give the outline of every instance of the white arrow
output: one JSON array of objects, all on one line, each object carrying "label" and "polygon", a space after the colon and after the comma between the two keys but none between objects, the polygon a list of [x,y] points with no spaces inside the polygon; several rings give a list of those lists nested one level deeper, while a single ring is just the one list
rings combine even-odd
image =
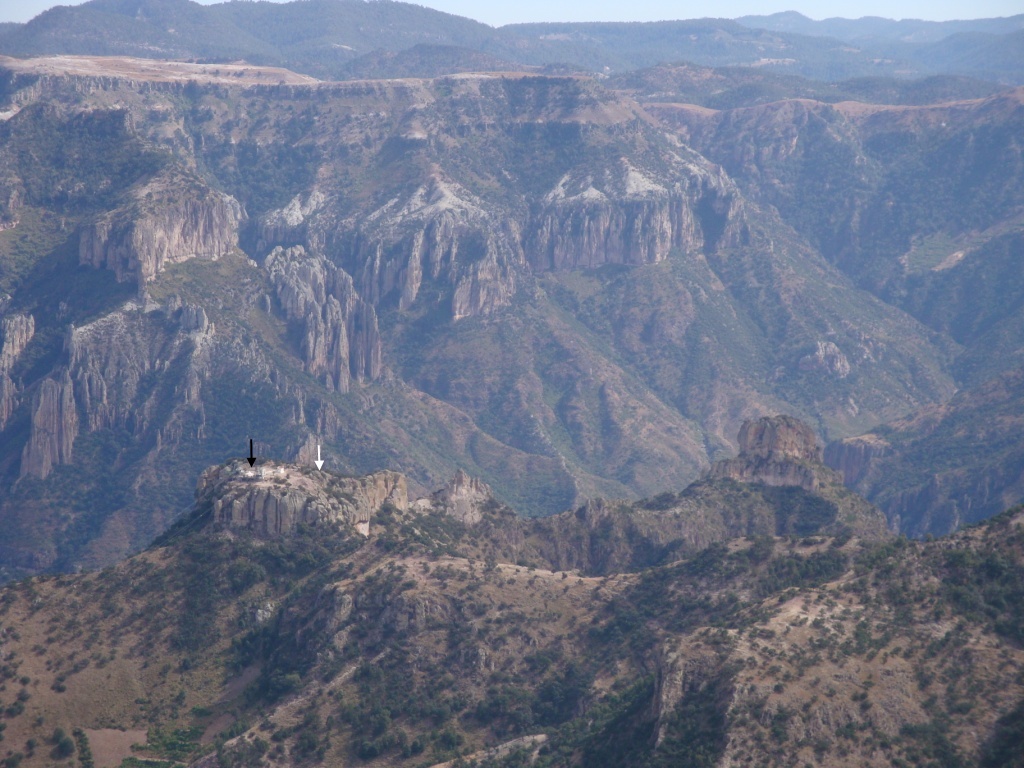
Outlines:
[{"label": "white arrow", "polygon": [[317,448],[317,460],[314,462],[318,470],[322,470],[323,463],[324,463],[320,456],[320,446],[318,443]]}]

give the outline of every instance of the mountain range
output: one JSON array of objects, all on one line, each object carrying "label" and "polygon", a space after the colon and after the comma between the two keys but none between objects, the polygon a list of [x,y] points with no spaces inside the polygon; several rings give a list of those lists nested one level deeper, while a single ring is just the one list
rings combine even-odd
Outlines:
[{"label": "mountain range", "polygon": [[496,28],[404,3],[343,0],[199,5],[185,0],[97,0],[0,27],[0,671],[0,768],[306,768],[317,765],[435,768],[802,766],[1020,767],[1024,745],[1024,286],[1019,269],[1024,248],[1024,17],[938,23],[876,19],[812,21],[798,14],[640,24],[527,24]]},{"label": "mountain range", "polygon": [[[4,29],[0,50],[14,54],[59,50],[61,55],[2,59],[0,338],[0,514],[11,532],[0,554],[10,573],[104,565],[145,545],[183,512],[201,469],[255,443],[258,456],[306,462],[320,449],[334,471],[401,470],[421,493],[443,484],[459,467],[480,478],[520,514],[547,516],[598,498],[634,498],[678,491],[735,450],[737,430],[748,417],[784,412],[807,420],[830,446],[825,455],[856,487],[883,507],[893,528],[918,535],[944,533],[997,512],[1021,498],[1012,418],[991,425],[979,415],[1018,409],[1022,318],[1016,266],[1021,245],[1021,90],[958,72],[917,81],[888,77],[820,82],[772,68],[669,63],[637,69],[630,46],[669,56],[650,41],[695,41],[672,25],[574,26],[569,38],[614,47],[631,71],[593,72],[591,54],[558,58],[533,47],[563,41],[563,32],[491,27],[398,3],[226,4],[208,7],[177,0],[95,1]],[[292,70],[256,62],[300,65],[313,31],[336,39],[336,58]],[[787,44],[811,72],[821,36]],[[1015,35],[1016,18],[951,32]],[[734,22],[678,22],[743,35],[769,35]],[[966,431],[976,448],[958,452],[948,436]],[[328,70],[359,80],[318,80]],[[930,456],[950,455],[941,473]]]},{"label": "mountain range", "polygon": [[[927,75],[960,74],[1011,84],[1024,84],[1024,57],[1021,53],[1024,15],[967,22],[890,21],[878,19],[812,21],[798,14],[643,23],[573,23],[515,24],[496,28],[464,18],[392,0],[308,0],[288,3],[228,2],[205,6],[186,0],[91,0],[83,5],[54,7],[25,24],[0,27],[0,51],[17,56],[49,54],[124,55],[154,58],[187,58],[224,62],[243,59],[255,64],[283,66],[322,78],[335,79],[362,71],[382,51],[399,52],[418,45],[451,46],[526,65],[571,65],[604,74],[682,60],[710,66],[742,65],[825,80],[872,76],[922,77]],[[371,57],[351,68],[350,63],[363,56]]]},{"label": "mountain range", "polygon": [[406,478],[392,471],[350,478],[282,462],[233,460],[204,471],[190,511],[149,549],[101,571],[25,580],[0,590],[4,648],[3,734],[10,764],[253,766],[328,764],[380,766],[690,766],[744,764],[1014,766],[1021,756],[1024,515],[1019,507],[956,535],[925,543],[891,536],[879,511],[846,489],[823,463],[812,430],[791,418],[767,418],[744,424],[739,457],[722,461],[688,489],[627,505],[592,504],[554,517],[524,521],[495,499],[487,486],[461,473],[432,495],[412,500]]}]

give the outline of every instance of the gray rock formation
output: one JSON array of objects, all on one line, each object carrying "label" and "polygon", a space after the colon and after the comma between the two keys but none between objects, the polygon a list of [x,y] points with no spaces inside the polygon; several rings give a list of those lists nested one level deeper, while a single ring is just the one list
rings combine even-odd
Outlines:
[{"label": "gray rock formation", "polygon": [[245,529],[262,536],[278,536],[287,534],[301,524],[346,523],[368,536],[371,517],[388,503],[403,511],[409,508],[406,479],[399,473],[384,471],[359,478],[344,478],[311,470],[307,467],[267,461],[252,469],[243,459],[207,469],[201,476],[196,491],[197,504],[211,504],[213,520],[228,527]]},{"label": "gray rock formation", "polygon": [[47,378],[42,381],[34,396],[31,413],[31,430],[29,439],[22,453],[20,477],[32,476],[43,479],[49,475],[55,465],[64,464],[71,462],[73,445],[79,430],[79,424],[74,395],[74,387],[69,371],[64,368],[57,378]]},{"label": "gray rock formation", "polygon": [[429,500],[418,500],[414,505],[421,509],[426,509],[425,501],[430,507],[443,511],[466,525],[475,525],[483,519],[486,506],[495,503],[493,492],[487,484],[459,469],[446,486],[430,496]]},{"label": "gray rock formation", "polygon": [[848,487],[860,489],[861,482],[867,480],[875,466],[876,460],[891,454],[891,446],[884,438],[870,433],[865,435],[831,443],[826,448],[824,454],[825,463],[842,474],[844,482]]},{"label": "gray rock formation", "polygon": [[[78,400],[84,414],[88,431],[113,428],[126,430],[137,437],[150,426],[153,412],[160,405],[154,392],[140,399],[144,377],[169,369],[172,360],[191,354],[193,347],[183,334],[167,334],[162,312],[146,313],[133,301],[123,308],[87,325],[71,330],[66,344],[69,356],[71,374],[75,381]],[[193,326],[206,316],[202,309],[194,308],[189,319]]]},{"label": "gray rock formation", "polygon": [[396,198],[361,220],[336,222],[330,215],[317,222],[310,235],[310,242],[344,254],[344,264],[354,277],[360,294],[375,307],[386,299],[396,301],[402,310],[414,303],[425,280],[437,283],[452,291],[452,319],[491,313],[509,302],[516,289],[516,271],[525,263],[518,223],[491,211],[489,206],[451,179],[435,172],[406,198]]},{"label": "gray rock formation", "polygon": [[834,342],[828,341],[818,341],[816,347],[816,351],[801,358],[798,365],[801,371],[821,371],[835,378],[842,379],[847,377],[852,369],[848,359]]},{"label": "gray rock formation", "polygon": [[189,333],[193,332],[202,333],[206,332],[209,328],[210,324],[207,314],[204,308],[200,306],[191,304],[184,304],[181,308],[179,320],[182,330]]},{"label": "gray rock formation", "polygon": [[798,486],[810,492],[818,489],[820,472],[831,473],[821,462],[821,452],[814,432],[805,424],[790,416],[775,416],[744,422],[739,433],[740,452],[736,458],[717,462],[711,468],[710,477],[714,479],[727,478],[742,482],[756,482],[778,486]]},{"label": "gray rock formation", "polygon": [[17,359],[34,335],[35,329],[35,322],[32,315],[22,314],[12,314],[0,318],[0,372],[9,372]]},{"label": "gray rock formation", "polygon": [[657,263],[666,259],[672,249],[691,252],[704,248],[714,250],[721,235],[709,222],[703,227],[698,212],[705,198],[708,206],[714,200],[724,204],[717,216],[724,221],[735,217],[739,200],[724,175],[712,172],[703,159],[672,157],[678,174],[671,177],[663,170],[648,173],[632,166],[626,158],[599,174],[580,171],[564,176],[535,208],[525,249],[531,266],[538,270],[564,270],[597,267],[606,264],[636,265]]},{"label": "gray rock formation", "polygon": [[277,297],[286,318],[301,326],[301,353],[307,370],[337,391],[348,392],[352,381],[371,381],[380,377],[382,370],[382,348],[375,309],[356,294],[351,276],[322,257],[308,252],[301,245],[286,249],[277,246],[267,257],[264,264],[276,289]]},{"label": "gray rock formation", "polygon": [[79,246],[79,263],[112,270],[119,282],[138,281],[140,286],[153,279],[166,265],[195,258],[216,259],[237,247],[239,225],[245,216],[239,203],[228,195],[211,189],[193,179],[174,175],[155,180],[139,191],[133,203],[104,215],[82,230]]},{"label": "gray rock formation", "polygon": [[[30,315],[17,314],[0,317],[0,431],[3,430],[17,405],[17,397],[19,389],[9,374],[16,361],[33,336],[35,328],[34,318]],[[6,302],[0,301],[0,313]]]},{"label": "gray rock formation", "polygon": [[9,419],[17,406],[19,390],[13,380],[4,372],[0,371],[0,432],[4,429]]},{"label": "gray rock formation", "polygon": [[298,195],[283,208],[271,211],[260,217],[257,227],[259,234],[256,249],[259,253],[266,252],[279,245],[287,247],[305,242],[310,218],[325,202],[325,196],[318,190],[313,190],[303,199]]},{"label": "gray rock formation", "polygon": [[651,715],[655,723],[655,747],[660,746],[667,735],[672,718],[687,696],[697,693],[705,686],[716,682],[716,678],[720,673],[720,663],[716,654],[706,646],[689,638],[684,638],[661,646],[655,660],[655,690],[651,707]]}]

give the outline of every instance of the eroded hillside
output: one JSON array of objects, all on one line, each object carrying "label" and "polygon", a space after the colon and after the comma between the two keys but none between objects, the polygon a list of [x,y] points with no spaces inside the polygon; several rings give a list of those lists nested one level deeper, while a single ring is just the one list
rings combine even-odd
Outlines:
[{"label": "eroded hillside", "polygon": [[557,513],[593,496],[634,497],[679,489],[733,449],[733,437],[744,418],[783,410],[806,417],[828,437],[845,437],[950,396],[952,342],[855,286],[787,223],[630,98],[584,78],[511,73],[348,83],[311,83],[255,67],[111,62],[93,59],[86,66],[40,58],[8,65],[4,93],[2,211],[4,351],[0,382],[4,516],[12,532],[4,562],[28,570],[102,564],[142,546],[187,507],[192,477],[207,465],[241,453],[250,437],[268,458],[307,460],[318,443],[335,470],[402,469],[419,490],[435,487],[463,465],[521,513]]},{"label": "eroded hillside", "polygon": [[[214,467],[199,484],[195,509],[151,549],[98,573],[29,579],[0,592],[4,664],[4,743],[24,766],[51,764],[103,753],[103,761],[154,758],[201,766],[340,764],[435,766],[469,755],[485,766],[788,765],[794,761],[834,765],[958,764],[1012,765],[1020,749],[1020,715],[1024,694],[1021,612],[1024,528],[1019,508],[951,538],[926,543],[826,533],[829,523],[813,516],[786,536],[726,528],[725,538],[663,554],[655,567],[635,566],[651,554],[640,539],[618,544],[633,555],[598,575],[592,565],[567,570],[524,543],[537,534],[571,549],[575,537],[517,518],[490,497],[484,486],[462,475],[434,495],[410,503],[380,479],[341,478],[288,464]],[[682,513],[657,498],[641,505],[649,525],[683,516],[694,530],[721,506],[689,504]],[[267,527],[260,517],[224,512],[253,508],[320,509],[289,530]],[[731,481],[737,494],[733,509],[756,512],[766,485]],[[771,526],[786,529],[799,506],[792,497],[766,512]],[[758,444],[783,449],[765,458],[782,462],[787,438],[771,430]],[[344,511],[346,504],[369,510],[368,528]]]}]

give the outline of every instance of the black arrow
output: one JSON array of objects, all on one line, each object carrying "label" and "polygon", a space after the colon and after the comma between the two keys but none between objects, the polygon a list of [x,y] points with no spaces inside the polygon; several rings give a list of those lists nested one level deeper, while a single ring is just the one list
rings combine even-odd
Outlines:
[{"label": "black arrow", "polygon": [[251,468],[254,464],[256,459],[253,453],[253,441],[250,437],[250,455],[247,459]]}]

